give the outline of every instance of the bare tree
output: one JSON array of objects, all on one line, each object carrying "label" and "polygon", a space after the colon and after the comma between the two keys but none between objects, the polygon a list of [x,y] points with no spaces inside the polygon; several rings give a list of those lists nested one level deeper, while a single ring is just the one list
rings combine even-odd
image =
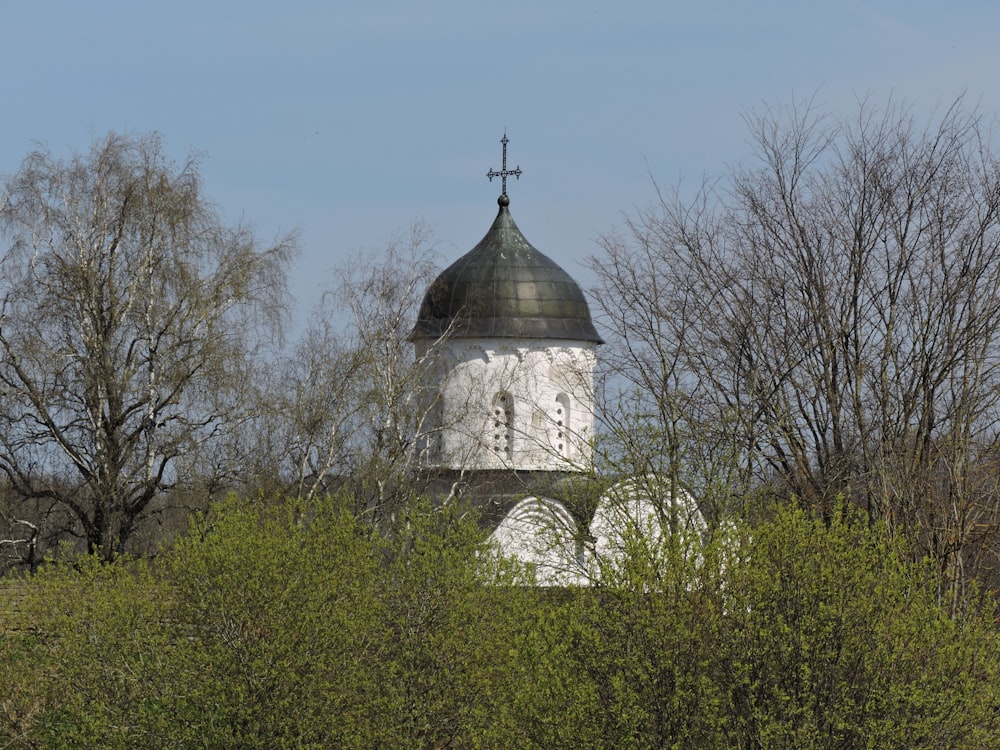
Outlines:
[{"label": "bare tree", "polygon": [[599,423],[598,460],[601,473],[634,477],[653,476],[693,492],[709,519],[721,518],[750,492],[754,479],[740,447],[743,438],[731,412],[719,406],[713,378],[695,363],[694,352],[700,341],[700,327],[712,319],[713,294],[705,292],[696,254],[684,248],[700,249],[713,239],[716,229],[709,204],[714,195],[706,186],[690,205],[670,204],[661,192],[659,206],[627,220],[623,232],[602,237],[603,254],[590,262],[599,282],[591,291],[604,326],[611,334],[600,356],[597,389]]},{"label": "bare tree", "polygon": [[[655,407],[642,415],[674,451],[701,426],[700,439],[732,456],[735,497],[751,486],[777,486],[828,516],[838,495],[865,505],[873,516],[908,534],[940,563],[958,593],[967,575],[964,567],[995,543],[1000,525],[995,474],[1000,396],[1000,167],[980,116],[959,101],[925,127],[918,124],[907,105],[892,103],[882,109],[862,100],[853,120],[823,115],[810,106],[746,117],[760,162],[733,170],[725,181],[705,187],[693,200],[661,195],[657,206],[632,220],[625,237],[606,239],[609,262],[593,261],[601,282],[599,301],[620,342],[614,371]],[[699,466],[686,454],[677,470],[697,475]],[[697,428],[678,433],[676,423]]]},{"label": "bare tree", "polygon": [[392,239],[379,261],[359,257],[337,269],[334,284],[315,311],[300,341],[272,377],[274,392],[269,400],[276,407],[263,434],[273,448],[273,471],[286,491],[306,500],[337,486],[349,486],[358,502],[357,512],[378,515],[391,511],[396,498],[413,490],[418,456],[425,445],[433,399],[428,396],[428,370],[435,364],[433,355],[414,360],[412,345],[406,341],[422,296],[439,269],[427,228],[417,221],[406,239]]},{"label": "bare tree", "polygon": [[89,551],[108,557],[125,547],[150,501],[179,482],[178,464],[220,436],[245,413],[239,390],[254,347],[284,313],[285,269],[295,242],[288,236],[263,249],[246,226],[226,227],[203,197],[197,159],[193,157],[178,167],[166,158],[159,135],[135,137],[112,134],[94,144],[89,153],[62,160],[45,151],[33,152],[5,183],[0,222],[5,243],[0,280],[0,470],[21,498],[49,501],[69,512]]}]

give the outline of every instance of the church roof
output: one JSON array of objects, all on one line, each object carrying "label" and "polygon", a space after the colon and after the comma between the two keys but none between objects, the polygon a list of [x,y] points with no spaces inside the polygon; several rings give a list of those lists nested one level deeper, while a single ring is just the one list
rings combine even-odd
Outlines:
[{"label": "church roof", "polygon": [[505,192],[500,198],[498,215],[482,240],[469,252],[443,271],[429,288],[423,300],[416,324],[409,339],[437,338],[450,330],[453,337],[518,338],[570,340],[603,343],[593,324],[588,305],[580,287],[561,267],[529,243],[518,228],[509,210],[509,200]]}]

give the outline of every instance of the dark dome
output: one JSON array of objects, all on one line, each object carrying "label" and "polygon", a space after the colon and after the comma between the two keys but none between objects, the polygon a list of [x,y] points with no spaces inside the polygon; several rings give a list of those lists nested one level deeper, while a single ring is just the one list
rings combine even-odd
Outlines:
[{"label": "dark dome", "polygon": [[498,215],[484,238],[469,252],[443,271],[431,285],[424,298],[410,339],[437,338],[454,326],[452,335],[460,337],[494,337],[574,340],[603,343],[593,324],[587,303],[579,286],[564,270],[528,242],[517,227],[502,196]]}]

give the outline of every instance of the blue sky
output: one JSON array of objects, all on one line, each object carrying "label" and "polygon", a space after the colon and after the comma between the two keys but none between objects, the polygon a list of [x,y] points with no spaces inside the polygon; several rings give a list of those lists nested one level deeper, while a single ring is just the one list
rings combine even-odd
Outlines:
[{"label": "blue sky", "polygon": [[494,217],[499,186],[484,175],[500,165],[500,139],[505,129],[510,139],[508,166],[520,165],[524,175],[509,186],[512,213],[528,239],[587,284],[580,262],[597,251],[594,238],[620,224],[622,214],[654,200],[651,177],[664,184],[693,183],[751,157],[742,116],[747,110],[814,97],[826,109],[849,113],[863,94],[909,100],[920,114],[942,108],[962,93],[992,121],[1000,110],[999,3],[975,0],[878,2],[607,0],[480,2],[470,0],[234,1],[0,0],[0,173],[11,173],[37,141],[59,154],[83,150],[107,131],[163,133],[169,152],[180,160],[193,149],[203,153],[204,190],[230,220],[247,219],[264,239],[297,228],[304,249],[290,277],[302,316],[330,282],[332,269],[362,251],[373,254],[419,218],[429,223],[444,259],[451,261],[479,241]]}]

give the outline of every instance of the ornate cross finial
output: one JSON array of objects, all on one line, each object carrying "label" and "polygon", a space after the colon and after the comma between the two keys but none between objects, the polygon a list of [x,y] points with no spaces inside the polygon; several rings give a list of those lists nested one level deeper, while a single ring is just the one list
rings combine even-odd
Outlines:
[{"label": "ornate cross finial", "polygon": [[522,171],[519,166],[512,170],[507,170],[507,145],[509,142],[505,132],[501,142],[503,146],[502,159],[502,168],[499,172],[492,169],[486,174],[491,183],[494,177],[500,177],[502,181],[502,193],[501,198],[506,198],[506,180],[508,176],[513,176],[518,179]]}]

